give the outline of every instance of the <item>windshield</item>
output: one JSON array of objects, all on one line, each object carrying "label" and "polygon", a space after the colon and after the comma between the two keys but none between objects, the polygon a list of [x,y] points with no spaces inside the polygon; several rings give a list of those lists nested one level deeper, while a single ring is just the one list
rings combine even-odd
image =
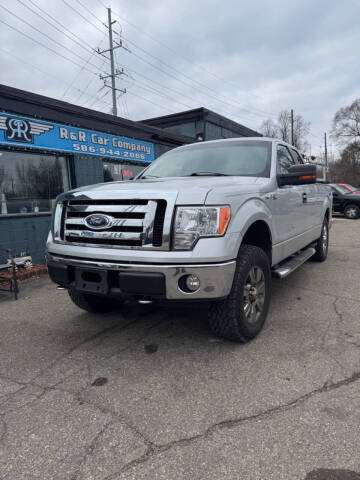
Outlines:
[{"label": "windshield", "polygon": [[345,189],[346,188],[352,192],[354,192],[358,189],[357,188],[353,186],[348,184],[343,184],[345,185]]},{"label": "windshield", "polygon": [[226,175],[245,176],[266,177],[270,177],[271,149],[271,142],[261,141],[234,141],[230,142],[195,144],[188,147],[182,147],[170,151],[160,157],[144,171],[140,178],[152,178],[175,177],[210,175]]}]

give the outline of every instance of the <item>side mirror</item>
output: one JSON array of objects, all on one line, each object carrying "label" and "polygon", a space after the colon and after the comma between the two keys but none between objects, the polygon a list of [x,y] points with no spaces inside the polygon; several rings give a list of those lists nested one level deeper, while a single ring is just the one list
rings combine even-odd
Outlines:
[{"label": "side mirror", "polygon": [[316,165],[310,164],[303,164],[301,165],[295,165],[290,167],[287,173],[277,174],[278,186],[293,185],[298,185],[311,184],[316,183],[317,172]]}]

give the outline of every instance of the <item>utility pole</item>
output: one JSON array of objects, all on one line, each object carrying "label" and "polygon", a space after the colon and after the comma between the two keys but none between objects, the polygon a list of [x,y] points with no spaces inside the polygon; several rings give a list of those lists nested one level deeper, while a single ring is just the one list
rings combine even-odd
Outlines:
[{"label": "utility pole", "polygon": [[294,120],[293,109],[291,109],[291,143],[293,147],[294,145]]},{"label": "utility pole", "polygon": [[108,18],[109,40],[109,50],[110,54],[111,76],[112,93],[113,111],[113,116],[117,116],[116,92],[115,75],[114,55],[113,42],[112,25],[111,12],[111,8],[108,8]]},{"label": "utility pole", "polygon": [[327,135],[325,131],[324,136],[324,145],[325,151],[324,149],[325,165],[325,180],[327,179],[328,167],[328,160],[327,143]]},{"label": "utility pole", "polygon": [[[100,79],[104,81],[104,86],[111,88],[112,92],[112,112],[114,116],[117,116],[117,103],[116,92],[118,91],[125,95],[126,92],[126,88],[120,89],[116,87],[116,78],[121,75],[126,75],[123,68],[119,69],[115,68],[114,54],[114,50],[118,48],[123,48],[127,50],[127,48],[123,46],[121,39],[119,43],[113,41],[113,31],[112,26],[116,21],[112,21],[111,14],[111,8],[107,8],[108,12],[108,23],[107,27],[109,32],[109,48],[102,51],[98,48],[97,53],[101,55],[105,53],[109,52],[110,62],[110,74],[102,75],[100,73]],[[106,81],[109,77],[111,80],[111,85],[107,85]]]}]

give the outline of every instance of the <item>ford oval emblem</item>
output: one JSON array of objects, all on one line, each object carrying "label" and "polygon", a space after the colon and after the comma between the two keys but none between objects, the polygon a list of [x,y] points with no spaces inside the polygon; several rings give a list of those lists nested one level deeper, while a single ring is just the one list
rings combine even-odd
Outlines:
[{"label": "ford oval emblem", "polygon": [[91,229],[96,230],[103,230],[111,227],[113,219],[113,218],[107,215],[101,214],[93,214],[89,215],[84,219],[85,225]]}]

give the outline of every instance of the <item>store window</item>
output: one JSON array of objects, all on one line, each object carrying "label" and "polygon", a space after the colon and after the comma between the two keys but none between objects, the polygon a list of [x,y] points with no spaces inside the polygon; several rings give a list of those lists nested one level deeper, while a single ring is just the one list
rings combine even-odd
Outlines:
[{"label": "store window", "polygon": [[24,152],[0,151],[0,215],[15,214],[31,214],[52,211],[55,198],[61,193],[70,188],[68,174],[67,161],[65,157],[30,153]]},{"label": "store window", "polygon": [[104,181],[107,182],[115,181],[128,180],[138,175],[147,165],[136,165],[130,164],[120,163],[116,161],[112,161],[107,159],[103,161],[104,173]]}]

